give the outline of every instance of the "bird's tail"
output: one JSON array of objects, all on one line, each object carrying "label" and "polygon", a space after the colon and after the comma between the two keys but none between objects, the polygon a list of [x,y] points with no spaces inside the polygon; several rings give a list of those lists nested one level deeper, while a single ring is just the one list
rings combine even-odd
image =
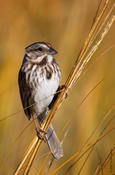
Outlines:
[{"label": "bird's tail", "polygon": [[52,125],[53,124],[51,124],[46,135],[46,138],[47,142],[52,154],[53,154],[54,158],[59,159],[62,157],[63,157],[63,150],[62,145],[58,138]]},{"label": "bird's tail", "polygon": [[[47,142],[52,154],[53,155],[55,159],[61,159],[59,158],[63,157],[63,150],[62,145],[56,134],[56,133],[52,125],[52,123],[48,129],[46,136],[46,138]],[[38,120],[40,124],[41,126],[42,124],[45,119],[47,115],[47,113],[45,110],[43,113],[38,116]]]}]

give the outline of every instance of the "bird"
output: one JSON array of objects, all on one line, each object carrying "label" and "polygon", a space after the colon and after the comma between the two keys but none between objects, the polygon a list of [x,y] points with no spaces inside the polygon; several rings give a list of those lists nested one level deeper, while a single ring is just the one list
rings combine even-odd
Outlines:
[{"label": "bird", "polygon": [[59,91],[63,89],[63,85],[61,86],[60,87],[61,73],[60,68],[54,56],[57,52],[51,45],[50,43],[46,42],[35,42],[25,48],[25,54],[19,71],[18,78],[19,91],[21,99],[22,104],[25,114],[29,120],[34,120],[35,127],[37,134],[37,135],[40,139],[44,139],[42,133],[43,131],[45,134],[45,139],[54,158],[58,160],[59,159],[64,156],[62,144],[58,138],[52,124],[50,124],[50,125],[47,132],[45,132],[38,127],[38,122],[41,127],[48,114],[48,111],[50,111],[55,103],[55,102],[59,95]]}]

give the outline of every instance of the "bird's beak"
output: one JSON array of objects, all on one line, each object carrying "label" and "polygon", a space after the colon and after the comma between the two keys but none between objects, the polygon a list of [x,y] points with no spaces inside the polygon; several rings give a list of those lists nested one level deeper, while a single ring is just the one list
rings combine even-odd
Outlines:
[{"label": "bird's beak", "polygon": [[55,49],[51,47],[49,51],[51,55],[53,55],[58,53]]}]

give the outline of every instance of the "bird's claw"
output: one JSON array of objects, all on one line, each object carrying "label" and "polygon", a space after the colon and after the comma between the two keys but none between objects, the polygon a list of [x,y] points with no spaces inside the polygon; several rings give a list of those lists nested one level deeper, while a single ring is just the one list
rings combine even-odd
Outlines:
[{"label": "bird's claw", "polygon": [[[46,136],[47,132],[39,128],[36,128],[37,137],[42,140],[46,142],[45,136],[44,136],[45,134]],[[42,132],[44,135],[41,134]]]},{"label": "bird's claw", "polygon": [[[61,89],[67,89],[68,88],[65,84],[61,86]],[[67,92],[66,91],[65,98],[65,100],[68,96]]]}]

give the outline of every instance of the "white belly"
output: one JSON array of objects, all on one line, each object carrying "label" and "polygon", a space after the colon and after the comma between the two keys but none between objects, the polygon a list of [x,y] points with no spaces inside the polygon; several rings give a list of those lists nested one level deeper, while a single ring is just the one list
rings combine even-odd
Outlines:
[{"label": "white belly", "polygon": [[59,78],[57,77],[52,76],[52,78],[48,80],[48,79],[45,78],[47,77],[42,78],[39,82],[39,85],[37,86],[34,98],[34,100],[36,103],[35,107],[35,111],[39,116],[39,113],[43,112],[45,109],[51,102],[55,93],[59,86]]}]

